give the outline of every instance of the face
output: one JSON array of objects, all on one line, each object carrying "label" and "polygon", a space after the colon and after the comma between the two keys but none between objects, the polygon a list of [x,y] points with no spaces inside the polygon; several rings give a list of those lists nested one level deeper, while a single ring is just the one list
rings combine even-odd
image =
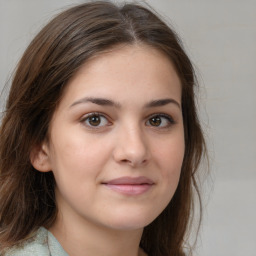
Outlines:
[{"label": "face", "polygon": [[42,145],[41,154],[34,163],[38,170],[45,171],[52,171],[56,181],[56,198],[59,211],[65,220],[71,219],[83,224],[88,223],[113,229],[139,229],[144,227],[154,220],[164,209],[172,198],[178,184],[184,153],[184,139],[181,103],[181,86],[180,81],[171,62],[163,54],[147,46],[137,45],[135,46],[122,46],[94,58],[87,62],[72,79],[67,86],[51,121],[49,132],[49,140]]}]

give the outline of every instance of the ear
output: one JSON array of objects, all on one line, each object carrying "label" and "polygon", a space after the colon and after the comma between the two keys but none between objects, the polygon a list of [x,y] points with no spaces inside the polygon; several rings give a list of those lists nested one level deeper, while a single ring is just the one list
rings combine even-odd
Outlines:
[{"label": "ear", "polygon": [[31,152],[30,155],[30,160],[33,167],[37,170],[41,172],[47,172],[51,171],[51,164],[49,151],[49,147],[47,143],[43,141],[42,145],[34,147]]}]

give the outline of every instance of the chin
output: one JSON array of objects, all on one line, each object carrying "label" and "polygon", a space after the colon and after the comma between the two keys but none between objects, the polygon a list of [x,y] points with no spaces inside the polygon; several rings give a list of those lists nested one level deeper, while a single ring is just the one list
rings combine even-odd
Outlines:
[{"label": "chin", "polygon": [[124,217],[124,215],[120,215],[113,217],[112,216],[112,221],[110,221],[108,226],[110,226],[113,228],[111,229],[122,230],[135,230],[142,229],[148,225],[152,222],[153,222],[155,218],[157,218],[158,215],[152,215],[139,213],[137,214],[129,214],[131,215],[127,216],[127,211]]}]

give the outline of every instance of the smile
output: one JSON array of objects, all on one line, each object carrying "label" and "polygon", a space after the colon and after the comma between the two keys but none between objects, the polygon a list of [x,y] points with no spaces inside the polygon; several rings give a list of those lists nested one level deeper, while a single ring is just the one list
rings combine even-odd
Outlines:
[{"label": "smile", "polygon": [[123,177],[112,180],[102,183],[104,185],[110,189],[122,194],[127,195],[139,195],[147,192],[154,185],[153,181],[145,177],[140,176],[142,177],[135,177],[137,178],[129,177]]}]

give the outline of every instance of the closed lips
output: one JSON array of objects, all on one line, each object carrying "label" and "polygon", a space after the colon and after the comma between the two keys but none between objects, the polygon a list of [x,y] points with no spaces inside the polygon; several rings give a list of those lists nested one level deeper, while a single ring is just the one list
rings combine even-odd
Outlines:
[{"label": "closed lips", "polygon": [[102,183],[112,190],[125,195],[131,195],[129,196],[135,195],[139,195],[144,193],[148,191],[154,184],[155,183],[151,180],[145,177],[135,177],[137,178],[129,177],[123,177],[115,179]]},{"label": "closed lips", "polygon": [[155,183],[152,180],[143,176],[139,177],[122,177],[105,182],[103,182],[103,184],[114,185],[141,185],[145,184],[152,185]]}]

